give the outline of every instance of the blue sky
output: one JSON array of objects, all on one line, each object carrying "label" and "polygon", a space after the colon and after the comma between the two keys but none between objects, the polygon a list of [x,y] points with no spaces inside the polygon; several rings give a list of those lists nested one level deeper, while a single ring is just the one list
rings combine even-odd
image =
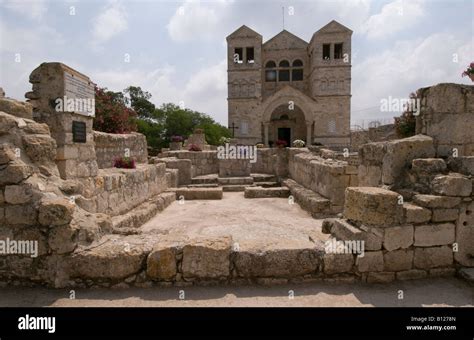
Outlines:
[{"label": "blue sky", "polygon": [[[266,41],[282,30],[282,7],[285,7],[285,28],[308,42],[315,31],[334,19],[353,30],[352,45],[352,122],[359,125],[375,119],[384,119],[394,114],[379,111],[381,100],[390,96],[400,98],[419,88],[443,82],[471,84],[468,78],[461,78],[461,73],[474,58],[474,5],[472,0],[426,0],[264,1],[89,1],[56,0],[42,1],[0,0],[0,85],[10,97],[24,100],[24,93],[32,89],[27,77],[35,67],[46,61],[60,61],[86,74],[100,86],[119,91],[130,85],[139,86],[152,93],[155,105],[165,102],[183,103],[186,107],[207,113],[223,124],[227,124],[227,87],[225,37],[243,24],[261,33]],[[288,15],[291,5],[295,14]]]}]

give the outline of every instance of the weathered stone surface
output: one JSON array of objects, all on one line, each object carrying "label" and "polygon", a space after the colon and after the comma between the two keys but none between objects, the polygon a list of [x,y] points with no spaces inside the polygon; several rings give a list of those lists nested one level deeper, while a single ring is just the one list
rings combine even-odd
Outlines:
[{"label": "weathered stone surface", "polygon": [[400,224],[403,218],[403,209],[401,204],[399,204],[399,195],[395,192],[380,188],[370,187],[348,187],[346,191],[344,210],[344,217],[348,219],[368,225],[383,227]]},{"label": "weathered stone surface", "polygon": [[433,192],[438,195],[453,196],[462,196],[466,197],[471,195],[472,189],[472,184],[471,180],[466,177],[459,174],[450,174],[448,175],[440,175],[435,177],[431,183]]},{"label": "weathered stone surface", "polygon": [[404,202],[403,207],[405,214],[405,222],[408,223],[414,223],[416,224],[428,222],[431,218],[432,213],[431,210],[422,207],[409,203],[405,203]]},{"label": "weathered stone surface", "polygon": [[354,254],[325,254],[323,258],[324,264],[324,272],[329,275],[338,273],[342,273],[351,272],[354,264]]},{"label": "weathered stone surface", "polygon": [[412,170],[417,173],[437,174],[442,173],[447,170],[447,166],[445,162],[442,158],[422,158],[420,159],[414,159],[412,162]]},{"label": "weathered stone surface", "polygon": [[11,145],[6,144],[2,144],[1,146],[0,144],[0,165],[6,164],[16,159],[15,148]]},{"label": "weathered stone surface", "polygon": [[434,209],[432,215],[432,222],[443,222],[456,221],[459,216],[459,209]]},{"label": "weathered stone surface", "polygon": [[427,276],[427,272],[424,270],[412,269],[410,270],[397,272],[396,275],[397,280],[409,280],[425,278]]},{"label": "weathered stone surface", "polygon": [[76,229],[69,225],[64,225],[60,226],[53,227],[49,232],[48,239],[48,243],[50,247],[55,253],[60,254],[70,253],[76,248],[77,244],[75,237],[77,233]]},{"label": "weathered stone surface", "polygon": [[466,175],[474,175],[474,156],[457,156],[459,157],[454,157],[450,158],[448,164],[449,164],[449,168],[456,172]]},{"label": "weathered stone surface", "polygon": [[416,248],[415,247],[414,263],[414,267],[420,269],[426,269],[438,267],[444,267],[452,265],[453,261],[453,251],[451,247],[447,246],[440,246],[442,247]]},{"label": "weathered stone surface", "polygon": [[399,271],[408,270],[412,268],[413,258],[414,253],[413,250],[408,250],[404,249],[402,250],[390,251],[384,254],[384,270],[389,271]]},{"label": "weathered stone surface", "polygon": [[197,278],[201,279],[210,278],[224,278],[229,276],[230,266],[230,255],[232,242],[232,238],[228,236],[224,237],[212,237],[193,240],[183,248],[182,273],[185,278]]},{"label": "weathered stone surface", "polygon": [[455,237],[455,225],[451,223],[444,223],[442,224],[435,224],[416,226],[414,236],[414,245],[421,247],[428,247],[441,245],[445,245],[454,243]]},{"label": "weathered stone surface", "polygon": [[455,275],[456,271],[456,269],[451,267],[447,267],[445,268],[435,268],[428,270],[428,273],[430,277],[440,277],[451,276]]},{"label": "weathered stone surface", "polygon": [[56,226],[68,224],[72,219],[73,214],[75,207],[70,201],[64,198],[44,198],[40,203],[39,210],[39,214],[38,218],[40,223],[45,226]]},{"label": "weathered stone surface", "polygon": [[290,277],[299,276],[316,272],[322,260],[324,252],[321,244],[312,249],[305,248],[301,249],[275,249],[262,251],[258,250],[240,251],[235,253],[234,263],[239,277]]},{"label": "weathered stone surface", "polygon": [[26,179],[33,174],[33,168],[19,160],[14,161],[10,162],[8,166],[4,169],[0,169],[0,186],[11,184],[16,184]]},{"label": "weathered stone surface", "polygon": [[362,258],[359,254],[356,258],[356,265],[359,272],[372,272],[383,271],[384,266],[383,259],[383,255],[382,251],[377,251],[373,252],[366,252]]},{"label": "weathered stone surface", "polygon": [[32,106],[30,103],[18,101],[10,98],[0,98],[0,110],[9,114],[22,118],[32,119]]},{"label": "weathered stone surface", "polygon": [[286,187],[273,187],[265,188],[257,186],[258,187],[247,187],[245,188],[244,197],[247,198],[260,198],[277,197],[281,197],[285,198],[289,196],[290,194],[290,190]]},{"label": "weathered stone surface", "polygon": [[48,135],[24,135],[23,140],[25,150],[30,159],[34,161],[53,161],[56,156],[56,141]]},{"label": "weathered stone surface", "polygon": [[175,157],[169,157],[165,158],[155,158],[155,163],[166,163],[166,168],[173,169],[178,169],[178,185],[186,185],[191,184],[192,178],[192,161],[189,159],[179,159]]},{"label": "weathered stone surface", "polygon": [[415,195],[413,200],[415,204],[423,207],[430,208],[452,208],[460,204],[462,198],[458,197],[439,196],[435,195]]},{"label": "weathered stone surface", "polygon": [[395,278],[395,273],[391,272],[369,272],[367,276],[367,282],[370,283],[387,283],[392,282]]},{"label": "weathered stone surface", "polygon": [[365,250],[380,250],[382,245],[383,232],[375,228],[364,226],[362,226],[359,228],[352,225],[345,220],[341,219],[335,219],[334,224],[331,230],[331,234],[339,240],[346,241],[364,241],[364,246]]},{"label": "weathered stone surface", "polygon": [[454,253],[455,258],[457,262],[464,266],[470,267],[474,267],[474,202],[470,202],[468,203],[464,203],[461,207],[458,221],[456,223],[456,242],[458,246],[458,251]]},{"label": "weathered stone surface", "polygon": [[5,208],[5,223],[12,225],[34,225],[36,221],[38,213],[36,209],[31,205],[7,205]]},{"label": "weathered stone surface", "polygon": [[157,243],[154,247],[147,259],[147,275],[153,279],[164,280],[172,280],[176,276],[177,272],[176,255],[177,251],[176,246],[166,243]]},{"label": "weathered stone surface", "polygon": [[474,283],[474,268],[460,268],[458,272],[459,276],[467,281],[467,282]]},{"label": "weathered stone surface", "polygon": [[412,225],[406,225],[402,226],[390,227],[384,230],[384,234],[383,245],[386,250],[390,251],[395,250],[401,248],[407,248],[411,246],[413,242],[414,229]]},{"label": "weathered stone surface", "polygon": [[30,187],[25,185],[10,185],[5,187],[5,202],[9,204],[23,204],[28,202],[32,199],[33,193]]}]

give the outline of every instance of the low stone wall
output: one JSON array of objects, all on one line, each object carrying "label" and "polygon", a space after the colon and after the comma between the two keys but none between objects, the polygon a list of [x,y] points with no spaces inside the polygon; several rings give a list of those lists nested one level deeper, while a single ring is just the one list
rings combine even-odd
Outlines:
[{"label": "low stone wall", "polygon": [[143,134],[138,133],[122,134],[113,134],[95,131],[93,133],[97,162],[100,169],[108,168],[112,168],[114,164],[114,160],[120,157],[124,157],[127,153],[138,163],[147,163],[148,161],[147,145],[146,138]]},{"label": "low stone wall", "polygon": [[455,147],[458,156],[474,156],[474,135],[472,131],[472,126],[474,126],[474,86],[448,83],[444,83],[430,87],[422,88],[417,91],[417,96],[420,100],[421,108],[416,124],[417,133],[421,133],[433,137],[437,155],[440,157],[445,157],[453,154],[453,150]]},{"label": "low stone wall", "polygon": [[312,190],[331,201],[331,206],[333,211],[341,211],[344,201],[344,195],[345,189],[349,186],[357,186],[357,167],[344,161],[323,158],[303,149],[289,149],[289,177],[305,187]]},{"label": "low stone wall", "polygon": [[258,173],[271,174],[281,178],[287,177],[288,173],[288,149],[286,148],[281,149],[277,148],[257,148],[257,159],[255,163],[251,163],[251,173]]},{"label": "low stone wall", "polygon": [[194,177],[204,175],[217,173],[219,172],[219,168],[217,156],[217,151],[191,151],[181,150],[179,151],[168,151],[160,153],[159,158],[175,157],[178,159],[187,159],[191,160],[192,168],[191,172],[191,176]]},{"label": "low stone wall", "polygon": [[82,187],[81,195],[76,198],[77,204],[87,211],[93,213],[103,213],[113,216],[123,214],[149,199],[163,192],[167,187],[167,180],[165,174],[166,168],[165,164],[147,165],[149,164],[141,164],[135,169],[118,169],[116,168],[99,170],[99,176],[78,180]]}]

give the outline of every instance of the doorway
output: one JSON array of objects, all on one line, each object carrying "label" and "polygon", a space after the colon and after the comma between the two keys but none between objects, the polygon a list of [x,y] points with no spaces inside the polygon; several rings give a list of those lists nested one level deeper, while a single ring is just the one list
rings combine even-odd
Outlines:
[{"label": "doorway", "polygon": [[291,147],[291,128],[278,128],[278,140],[283,140],[287,142],[287,145],[285,146]]}]

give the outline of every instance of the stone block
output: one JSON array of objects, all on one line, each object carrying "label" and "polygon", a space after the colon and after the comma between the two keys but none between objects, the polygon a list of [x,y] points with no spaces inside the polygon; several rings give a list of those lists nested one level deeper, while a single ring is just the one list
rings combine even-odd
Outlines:
[{"label": "stone block", "polygon": [[438,195],[451,196],[460,196],[467,197],[471,195],[472,191],[472,183],[470,179],[466,177],[459,174],[451,174],[447,175],[442,175],[436,176],[433,180],[431,184],[433,192]]},{"label": "stone block", "polygon": [[25,185],[9,185],[5,187],[5,194],[4,198],[6,203],[11,204],[23,204],[28,202],[32,199],[33,195],[33,193],[30,187]]},{"label": "stone block", "polygon": [[204,238],[192,240],[191,242],[183,247],[182,271],[184,278],[197,278],[201,279],[208,278],[225,278],[229,276],[230,266],[230,256],[232,241],[232,237],[218,237],[210,238]]},{"label": "stone block", "polygon": [[431,210],[422,207],[409,203],[405,203],[404,202],[403,207],[405,214],[405,222],[408,223],[416,223],[414,224],[425,223],[429,221],[430,221],[432,213]]},{"label": "stone block", "polygon": [[402,250],[398,250],[386,252],[384,255],[384,270],[389,271],[401,271],[408,270],[412,268],[413,258],[414,252],[411,250],[404,249]]},{"label": "stone block", "polygon": [[434,209],[432,215],[432,222],[448,222],[457,220],[459,216],[459,209]]},{"label": "stone block", "polygon": [[77,244],[75,237],[77,233],[77,229],[76,229],[69,225],[63,225],[61,226],[57,226],[53,228],[49,231],[48,239],[48,243],[53,252],[59,254],[64,254],[72,252],[76,248]]},{"label": "stone block", "polygon": [[432,268],[441,267],[451,266],[453,263],[453,251],[451,247],[447,246],[440,246],[442,247],[416,248],[415,247],[414,262],[414,267],[420,269],[428,269]]},{"label": "stone block", "polygon": [[287,198],[290,194],[290,190],[286,187],[273,187],[265,188],[257,186],[258,187],[247,187],[245,188],[244,197],[247,198],[259,198],[278,197]]},{"label": "stone block", "polygon": [[33,119],[32,109],[32,105],[30,103],[18,101],[10,98],[0,98],[0,111],[2,111],[17,117],[29,119]]},{"label": "stone block", "polygon": [[430,277],[439,277],[454,276],[456,272],[456,269],[454,268],[449,267],[445,268],[434,268],[429,270],[428,272]]},{"label": "stone block", "polygon": [[39,210],[39,214],[38,219],[41,225],[46,226],[56,226],[68,224],[72,219],[75,208],[75,205],[68,200],[64,198],[44,198],[40,203]]},{"label": "stone block", "polygon": [[56,157],[56,141],[48,135],[26,135],[22,137],[26,153],[32,161],[54,161]]},{"label": "stone block", "polygon": [[370,283],[388,283],[394,281],[395,277],[395,273],[391,272],[369,272],[367,276],[367,282]]},{"label": "stone block", "polygon": [[405,226],[400,226],[385,228],[384,233],[383,245],[386,250],[391,251],[402,248],[406,248],[410,247],[413,243],[414,235],[414,229],[412,225],[403,225]]},{"label": "stone block", "polygon": [[323,258],[324,266],[324,273],[328,274],[328,275],[340,273],[346,273],[351,272],[354,264],[354,254],[325,254]]},{"label": "stone block", "polygon": [[344,241],[364,241],[364,246],[365,250],[373,251],[374,250],[380,250],[382,245],[383,232],[375,228],[368,227],[366,226],[362,226],[359,228],[352,225],[345,220],[341,219],[335,219],[334,224],[331,230],[331,233],[336,239]]},{"label": "stone block", "polygon": [[359,254],[356,258],[356,265],[359,272],[374,272],[383,271],[384,265],[383,259],[383,255],[382,251],[375,251],[373,252],[365,252],[362,258]]},{"label": "stone block", "polygon": [[210,200],[217,199],[222,199],[223,195],[223,192],[221,187],[217,188],[178,188],[176,191],[176,196],[178,200],[182,196],[186,200],[206,199]]},{"label": "stone block", "polygon": [[401,271],[396,273],[396,276],[397,280],[408,280],[421,279],[427,277],[427,272],[424,270],[414,269],[410,269],[412,270]]},{"label": "stone block", "polygon": [[474,202],[469,202],[467,203],[463,203],[461,207],[458,221],[456,223],[456,242],[458,245],[458,251],[454,253],[455,258],[457,262],[464,266],[469,267],[474,267]]},{"label": "stone block", "polygon": [[418,247],[428,247],[441,245],[445,245],[454,243],[455,237],[455,225],[451,223],[444,223],[442,224],[434,224],[415,226],[414,241],[414,245]]},{"label": "stone block", "polygon": [[33,172],[33,168],[19,160],[11,161],[6,168],[0,170],[0,186],[11,184],[17,184],[31,176]]},{"label": "stone block", "polygon": [[412,169],[415,173],[424,174],[437,174],[445,172],[447,170],[447,166],[445,162],[442,158],[424,158],[420,159],[414,159],[412,162]]},{"label": "stone block", "polygon": [[457,157],[452,157],[450,158],[448,163],[449,167],[451,170],[465,175],[469,175],[474,176],[474,156],[461,156]]},{"label": "stone block", "polygon": [[10,161],[14,161],[17,157],[16,156],[15,149],[12,145],[4,144],[2,145],[0,145],[0,163],[1,165],[9,163]]},{"label": "stone block", "polygon": [[414,196],[413,201],[416,204],[420,206],[433,209],[434,208],[452,208],[459,205],[461,201],[461,197],[450,197],[446,196],[428,195],[423,195],[419,194]]},{"label": "stone block", "polygon": [[160,280],[173,280],[177,273],[177,266],[176,259],[177,247],[166,243],[157,243],[154,247],[147,259],[147,274],[150,278]]},{"label": "stone block", "polygon": [[38,214],[37,210],[31,205],[11,205],[5,207],[5,220],[6,224],[13,225],[35,225]]},{"label": "stone block", "polygon": [[362,224],[380,227],[384,227],[396,225],[401,223],[403,219],[403,209],[401,204],[399,204],[399,194],[385,189],[373,187],[350,187],[346,189],[344,212],[344,217],[350,220],[362,223]]}]

